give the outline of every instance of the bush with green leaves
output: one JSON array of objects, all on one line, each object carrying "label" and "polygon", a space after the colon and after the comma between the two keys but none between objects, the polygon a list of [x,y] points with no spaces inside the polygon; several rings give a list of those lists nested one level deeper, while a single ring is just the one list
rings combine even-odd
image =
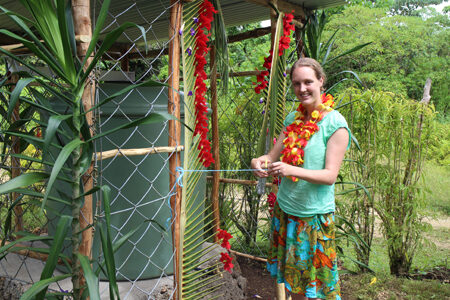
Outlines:
[{"label": "bush with green leaves", "polygon": [[[353,134],[359,142],[361,151],[351,150],[348,157],[349,163],[343,166],[343,175],[360,182],[368,188],[370,193],[356,193],[341,199],[341,203],[339,213],[353,222],[368,244],[372,243],[374,220],[377,215],[382,220],[382,230],[388,245],[391,273],[398,275],[404,274],[409,272],[414,254],[422,239],[422,234],[427,225],[421,212],[424,204],[424,194],[419,185],[421,178],[422,165],[425,160],[425,150],[433,133],[432,126],[435,115],[432,107],[393,93],[370,90],[363,91],[357,90],[347,90],[343,96],[343,102],[348,104],[340,110],[345,116],[351,128]],[[357,252],[359,256],[368,262],[370,253]]]},{"label": "bush with green leaves", "polygon": [[[16,244],[29,241],[43,241],[49,245],[49,249],[29,248],[34,251],[47,252],[49,255],[39,281],[23,294],[23,299],[44,299],[52,296],[46,292],[49,284],[71,276],[74,290],[63,295],[77,299],[87,298],[99,300],[98,277],[100,272],[104,272],[110,283],[110,299],[120,298],[115,275],[114,253],[135,231],[131,230],[113,244],[110,229],[109,187],[105,186],[95,186],[89,190],[84,190],[82,180],[92,163],[94,150],[94,142],[118,130],[173,119],[172,115],[148,113],[146,117],[134,120],[102,133],[93,133],[88,122],[87,115],[120,95],[140,86],[162,84],[152,81],[131,85],[112,95],[90,108],[85,109],[82,99],[90,74],[105,53],[127,28],[137,27],[145,39],[145,31],[142,27],[132,23],[125,23],[111,31],[100,40],[100,33],[106,18],[110,1],[103,1],[89,47],[83,58],[78,57],[72,18],[71,1],[59,0],[21,1],[33,18],[28,19],[0,6],[0,10],[11,18],[24,34],[20,35],[5,29],[0,29],[1,33],[23,44],[38,60],[49,68],[55,77],[47,76],[21,57],[0,48],[0,53],[27,67],[29,71],[18,72],[19,79],[10,93],[12,86],[5,78],[2,82],[4,99],[7,101],[6,120],[11,120],[11,115],[17,103],[25,103],[40,115],[37,119],[33,114],[9,124],[9,128],[2,132],[5,138],[19,138],[26,143],[31,144],[42,153],[42,158],[16,154],[21,160],[37,162],[41,167],[33,172],[27,172],[0,185],[0,194],[15,192],[24,195],[32,196],[37,206],[44,210],[50,210],[49,202],[57,202],[70,208],[68,213],[59,215],[54,236],[38,236],[22,231],[19,236],[10,230],[10,224],[3,224],[11,243],[0,247],[2,258],[10,251],[14,250]],[[99,232],[104,260],[97,263],[101,266],[94,271],[89,258],[79,253],[81,240],[80,211],[86,196],[102,191],[104,218],[97,219],[94,225]],[[22,128],[33,122],[42,127],[43,137],[34,136]],[[70,271],[66,274],[53,277],[53,272],[59,259],[65,263]],[[61,250],[66,239],[71,239],[72,254],[70,258],[63,254]],[[70,190],[59,193],[55,192],[58,180],[70,184]],[[40,183],[46,183],[42,193],[38,193],[31,187]],[[10,213],[20,201],[15,201],[9,208]],[[83,276],[86,280],[86,286],[81,285]]]}]

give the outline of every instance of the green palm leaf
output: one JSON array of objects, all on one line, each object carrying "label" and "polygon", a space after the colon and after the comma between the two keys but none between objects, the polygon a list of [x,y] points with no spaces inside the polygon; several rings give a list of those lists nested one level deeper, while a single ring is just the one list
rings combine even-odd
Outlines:
[{"label": "green palm leaf", "polygon": [[[202,248],[203,244],[207,239],[204,233],[210,229],[212,221],[210,209],[205,207],[205,199],[200,200],[196,188],[201,178],[201,172],[184,172],[182,180],[183,187],[181,204],[180,227],[180,241],[176,246],[179,252],[178,261],[176,265],[179,276],[177,286],[179,299],[201,299],[220,288],[220,274],[211,269],[201,270],[202,259],[212,248]],[[194,17],[198,17],[198,9],[201,1],[195,1],[185,6],[183,19],[185,20],[182,44],[185,112],[185,125],[190,128],[195,128],[195,106],[194,102],[195,80],[194,72],[195,38],[191,34],[191,29],[196,30],[197,26],[194,22]],[[202,170],[203,167],[198,158],[199,152],[198,148],[200,137],[193,135],[192,131],[185,130],[185,141],[184,162],[183,169],[188,170]]]},{"label": "green palm leaf", "polygon": [[279,56],[279,41],[283,28],[283,14],[280,12],[276,26],[276,31],[274,40],[277,41],[274,46],[272,63],[270,73],[269,85],[267,95],[267,99],[265,109],[266,113],[265,113],[261,130],[260,136],[258,141],[257,156],[263,155],[266,151],[266,141],[268,137],[271,141],[274,136],[279,135],[283,127],[285,104],[285,95],[287,82],[286,67],[286,59],[287,55],[285,50],[282,56]]}]

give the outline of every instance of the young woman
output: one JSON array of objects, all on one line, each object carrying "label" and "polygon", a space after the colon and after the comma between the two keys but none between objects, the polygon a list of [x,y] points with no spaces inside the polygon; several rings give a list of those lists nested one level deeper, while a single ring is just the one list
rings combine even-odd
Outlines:
[{"label": "young woman", "polygon": [[335,209],[334,186],[345,152],[350,145],[350,131],[344,117],[338,112],[332,109],[332,98],[321,94],[327,77],[318,62],[309,58],[303,58],[295,62],[290,73],[294,92],[300,103],[296,111],[288,114],[284,122],[285,127],[272,150],[266,155],[253,159],[251,163],[257,177],[282,176],[272,217],[272,238],[267,267],[272,276],[276,278],[278,283],[284,283],[287,290],[291,293],[292,299],[341,299],[338,274],[335,241],[334,213]]}]

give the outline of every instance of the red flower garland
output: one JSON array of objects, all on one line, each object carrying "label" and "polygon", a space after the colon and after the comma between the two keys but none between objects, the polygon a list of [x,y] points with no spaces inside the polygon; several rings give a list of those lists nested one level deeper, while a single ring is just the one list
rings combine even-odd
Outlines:
[{"label": "red flower garland", "polygon": [[273,209],[275,205],[277,198],[276,194],[273,192],[272,192],[268,194],[267,200],[269,207],[269,211],[271,215],[273,210]]},{"label": "red flower garland", "polygon": [[[283,33],[279,41],[279,53],[278,51],[279,56],[283,56],[284,50],[289,48],[291,31],[295,30],[295,26],[292,23],[294,17],[292,13],[286,14],[283,18]],[[273,47],[269,52],[269,57],[264,58],[264,62],[263,67],[268,70],[261,71],[259,75],[257,75],[257,82],[260,82],[255,88],[255,92],[258,94],[267,87],[269,82],[268,80],[269,72],[271,68],[272,59],[273,55]]]},{"label": "red flower garland", "polygon": [[219,229],[218,230],[218,239],[221,240],[222,240],[221,246],[226,249],[229,250],[230,250],[231,246],[229,242],[230,239],[234,237],[225,230]]},{"label": "red flower garland", "polygon": [[233,258],[228,255],[230,254],[226,253],[220,253],[221,257],[220,260],[223,264],[224,266],[224,270],[225,270],[231,273],[234,266],[232,262]]},{"label": "red flower garland", "polygon": [[[226,231],[219,228],[217,236],[219,240],[222,240],[221,246],[229,251],[231,247],[229,240],[234,237]],[[224,266],[224,270],[228,270],[231,274],[232,269],[234,266],[232,263],[233,258],[229,256],[230,255],[226,252],[222,252],[224,253],[220,253],[221,255],[220,261],[222,262]]]},{"label": "red flower garland", "polygon": [[[281,161],[295,166],[299,166],[303,165],[304,149],[312,135],[320,129],[317,124],[323,117],[323,110],[331,111],[334,105],[333,96],[322,94],[321,98],[322,102],[317,109],[314,110],[311,115],[311,120],[305,122],[305,116],[306,110],[301,103],[298,106],[294,122],[288,126],[284,132],[286,138],[283,140],[284,148],[281,153]],[[298,181],[298,177],[290,177],[294,182]]]},{"label": "red flower garland", "polygon": [[[205,96],[207,89],[206,84],[203,82],[208,78],[204,69],[207,62],[205,57],[209,50],[207,46],[209,34],[205,34],[204,30],[211,31],[211,23],[214,19],[213,14],[217,13],[212,4],[208,0],[204,0],[200,5],[198,18],[193,21],[198,25],[198,30],[196,31],[191,28],[190,33],[195,36],[195,63],[194,61],[195,67],[194,76],[196,77],[195,82],[195,98],[194,102],[195,106],[195,122],[194,135],[200,135],[200,140],[198,150],[200,150],[199,157],[200,160],[205,167],[209,167],[211,163],[215,163],[211,152],[211,146],[210,142],[207,138],[208,129],[207,116],[207,108]],[[188,55],[192,55],[192,49],[187,49]],[[188,96],[192,95],[191,91]]]}]

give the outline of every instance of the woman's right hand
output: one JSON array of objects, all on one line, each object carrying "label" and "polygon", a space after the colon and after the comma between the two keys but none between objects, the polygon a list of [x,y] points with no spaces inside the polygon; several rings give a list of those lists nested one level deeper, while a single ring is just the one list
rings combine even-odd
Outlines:
[{"label": "woman's right hand", "polygon": [[252,169],[256,169],[257,170],[253,171],[254,175],[261,178],[264,178],[269,176],[267,169],[268,164],[272,162],[267,155],[263,155],[263,156],[256,158],[252,159],[251,164]]}]

